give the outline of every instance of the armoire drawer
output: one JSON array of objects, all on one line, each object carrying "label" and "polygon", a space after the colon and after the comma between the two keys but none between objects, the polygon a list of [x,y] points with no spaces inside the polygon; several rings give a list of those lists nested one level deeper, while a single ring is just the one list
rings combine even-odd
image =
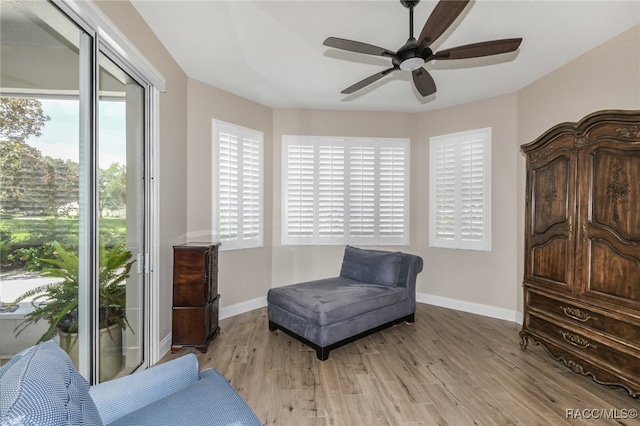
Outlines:
[{"label": "armoire drawer", "polygon": [[630,373],[637,377],[640,377],[640,352],[631,350],[631,351],[624,350],[620,345],[602,340],[596,339],[588,334],[588,330],[584,330],[584,334],[564,327],[560,324],[553,323],[531,313],[529,317],[529,324],[531,328],[537,330],[537,332],[547,336],[552,341],[565,344],[568,350],[577,354],[582,358],[589,359],[596,364],[606,364],[609,370],[614,369],[624,372]]},{"label": "armoire drawer", "polygon": [[631,318],[627,321],[597,312],[591,309],[586,308],[578,303],[558,300],[554,298],[531,291],[528,292],[528,303],[530,308],[541,311],[545,313],[585,328],[595,330],[606,334],[615,339],[623,340],[627,345],[633,345],[640,349],[640,324],[634,324]]}]

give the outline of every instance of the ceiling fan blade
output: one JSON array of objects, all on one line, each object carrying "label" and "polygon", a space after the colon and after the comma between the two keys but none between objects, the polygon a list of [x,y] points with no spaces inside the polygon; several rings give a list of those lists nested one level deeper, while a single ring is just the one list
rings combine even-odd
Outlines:
[{"label": "ceiling fan blade", "polygon": [[522,41],[522,38],[513,38],[511,39],[505,39],[489,41],[471,44],[438,51],[435,55],[436,59],[441,60],[463,59],[487,56],[505,53],[515,51],[520,45]]},{"label": "ceiling fan blade", "polygon": [[442,35],[464,10],[470,0],[440,0],[426,22],[416,43],[420,46],[426,41],[425,47],[427,47]]},{"label": "ceiling fan blade", "polygon": [[371,84],[380,79],[391,72],[397,70],[397,67],[394,67],[387,69],[373,75],[364,79],[345,89],[340,93],[344,94],[350,94],[367,86]]},{"label": "ceiling fan blade", "polygon": [[418,68],[412,72],[413,80],[415,86],[419,93],[424,97],[428,96],[436,92],[436,87],[435,82],[432,77],[426,69],[422,68]]},{"label": "ceiling fan blade", "polygon": [[323,45],[343,50],[372,55],[381,56],[389,56],[393,57],[395,53],[383,48],[365,43],[334,37],[328,37],[323,43]]}]

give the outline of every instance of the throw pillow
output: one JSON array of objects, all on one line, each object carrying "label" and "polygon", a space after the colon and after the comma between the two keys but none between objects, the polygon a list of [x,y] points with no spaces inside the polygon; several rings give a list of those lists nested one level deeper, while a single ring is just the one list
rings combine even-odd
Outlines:
[{"label": "throw pillow", "polygon": [[352,246],[346,246],[341,271],[340,276],[372,284],[391,286],[395,286],[398,284],[402,254],[401,252],[385,252],[381,251],[360,249]]}]

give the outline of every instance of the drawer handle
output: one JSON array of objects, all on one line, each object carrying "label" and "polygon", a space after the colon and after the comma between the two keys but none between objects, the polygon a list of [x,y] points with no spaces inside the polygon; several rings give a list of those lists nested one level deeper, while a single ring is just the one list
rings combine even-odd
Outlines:
[{"label": "drawer handle", "polygon": [[591,319],[598,320],[598,318],[590,316],[589,314],[584,312],[577,308],[571,307],[566,307],[560,306],[563,311],[565,315],[573,319],[583,322],[585,322]]},{"label": "drawer handle", "polygon": [[598,348],[587,340],[575,334],[567,332],[561,332],[563,339],[572,345],[581,348],[585,349],[589,347]]}]

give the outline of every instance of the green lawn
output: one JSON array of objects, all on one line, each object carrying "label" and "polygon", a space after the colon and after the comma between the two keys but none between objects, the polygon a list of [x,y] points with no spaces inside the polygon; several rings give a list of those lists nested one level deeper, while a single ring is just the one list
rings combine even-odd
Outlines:
[{"label": "green lawn", "polygon": [[[42,216],[44,217],[14,218],[0,220],[0,228],[5,232],[10,231],[15,242],[23,241],[29,238],[30,234],[37,233],[45,234],[53,231],[54,233],[63,232],[77,235],[78,231],[78,217],[64,217]],[[126,218],[105,217],[100,220],[100,229],[110,234],[115,234],[124,235],[126,230]]]}]

